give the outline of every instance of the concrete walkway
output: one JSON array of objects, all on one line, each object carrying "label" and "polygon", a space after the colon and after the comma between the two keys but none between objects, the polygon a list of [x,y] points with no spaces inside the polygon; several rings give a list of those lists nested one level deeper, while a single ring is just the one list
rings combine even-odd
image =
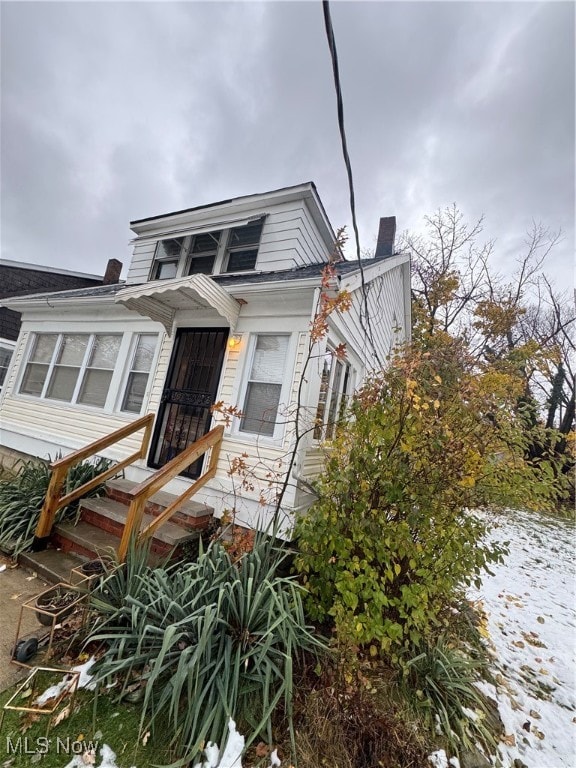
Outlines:
[{"label": "concrete walkway", "polygon": [[[27,673],[26,669],[10,663],[11,651],[14,645],[17,627],[22,603],[45,589],[46,585],[41,579],[21,567],[14,567],[9,559],[0,554],[0,602],[0,691],[4,690],[20,680]],[[33,611],[25,610],[21,629],[20,636],[33,632],[37,633],[42,629],[35,616]]]}]

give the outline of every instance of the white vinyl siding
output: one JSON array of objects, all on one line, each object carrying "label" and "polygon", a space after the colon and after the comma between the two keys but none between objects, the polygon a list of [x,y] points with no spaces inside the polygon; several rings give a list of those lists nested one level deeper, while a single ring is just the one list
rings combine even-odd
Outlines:
[{"label": "white vinyl siding", "polygon": [[[319,262],[326,262],[330,253],[321,236],[305,201],[300,201],[271,205],[263,203],[261,208],[255,208],[251,215],[266,215],[259,243],[257,258],[253,268],[259,271],[271,271],[284,270]],[[133,255],[127,278],[127,285],[144,283],[154,278],[152,268],[157,242],[162,240],[162,233],[158,232],[158,240],[144,239],[135,241]],[[196,221],[199,228],[209,226],[211,217],[215,223],[222,220],[223,212],[220,210],[208,217],[201,219],[196,215],[190,226]],[[190,263],[190,258],[183,255],[180,260],[180,267],[176,276],[185,276]],[[215,266],[216,272],[225,272],[228,264],[224,263],[220,266]],[[226,239],[228,234],[224,229],[221,240],[222,245]]]}]

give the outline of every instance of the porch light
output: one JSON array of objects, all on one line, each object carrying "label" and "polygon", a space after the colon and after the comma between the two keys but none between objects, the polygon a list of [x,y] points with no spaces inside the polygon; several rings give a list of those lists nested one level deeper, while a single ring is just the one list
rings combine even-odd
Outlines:
[{"label": "porch light", "polygon": [[228,348],[231,350],[236,350],[240,346],[242,338],[242,334],[232,334],[228,340]]}]

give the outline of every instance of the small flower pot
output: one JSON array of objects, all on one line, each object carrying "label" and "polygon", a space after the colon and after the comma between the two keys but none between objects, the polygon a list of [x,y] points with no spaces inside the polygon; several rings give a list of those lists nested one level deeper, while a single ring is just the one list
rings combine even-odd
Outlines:
[{"label": "small flower pot", "polygon": [[35,603],[36,612],[36,616],[39,622],[44,626],[51,627],[55,622],[59,623],[73,611],[78,597],[77,593],[60,585],[57,585],[38,596]]},{"label": "small flower pot", "polygon": [[104,575],[110,568],[112,561],[108,558],[101,558],[92,560],[82,564],[77,570],[84,576],[88,578],[92,578]]}]

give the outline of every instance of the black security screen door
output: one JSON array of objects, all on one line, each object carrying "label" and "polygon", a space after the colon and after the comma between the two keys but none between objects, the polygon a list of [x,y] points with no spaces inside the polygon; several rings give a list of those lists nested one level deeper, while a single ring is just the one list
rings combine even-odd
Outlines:
[{"label": "black security screen door", "polygon": [[[179,329],[177,334],[165,388],[163,393],[150,455],[150,466],[160,468],[209,431],[211,420],[210,407],[215,403],[229,329]],[[180,474],[196,479],[201,473],[203,457]]]}]

